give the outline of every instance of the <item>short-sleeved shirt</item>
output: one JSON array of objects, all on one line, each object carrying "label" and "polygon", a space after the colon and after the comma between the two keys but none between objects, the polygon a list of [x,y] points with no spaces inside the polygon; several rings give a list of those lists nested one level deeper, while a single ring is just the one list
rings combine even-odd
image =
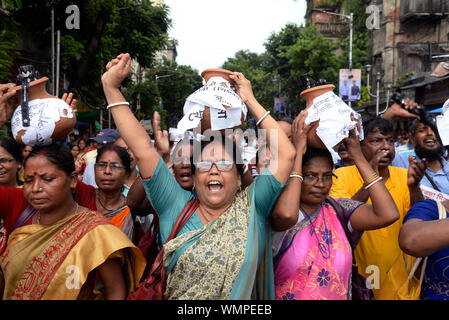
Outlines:
[{"label": "short-sleeved shirt", "polygon": [[[397,207],[401,218],[392,224],[386,227],[374,230],[365,231],[357,247],[354,252],[358,268],[359,273],[366,277],[371,275],[366,272],[368,267],[373,265],[378,267],[380,271],[380,284],[387,278],[387,272],[396,260],[398,256],[402,251],[399,246],[398,238],[402,224],[402,219],[410,208],[410,195],[407,183],[407,169],[389,166],[389,177],[385,184]],[[351,199],[360,189],[363,186],[364,182],[356,166],[347,166],[335,170],[335,174],[338,178],[333,178],[333,183],[329,195],[334,198],[347,198]],[[379,289],[373,289],[375,297],[380,295],[384,287],[381,285]],[[370,197],[366,204],[372,204]]]},{"label": "short-sleeved shirt", "polygon": [[[426,271],[421,290],[421,298],[429,300],[449,300],[449,279],[447,271],[449,266],[449,247],[438,251],[428,256]],[[430,221],[439,220],[439,215],[437,203],[430,199],[416,202],[408,212],[404,218],[404,223],[411,219],[418,219],[426,221]]]},{"label": "short-sleeved shirt", "polygon": [[[142,180],[146,193],[153,207],[158,214],[159,218],[161,241],[165,243],[178,216],[189,200],[193,198],[193,194],[189,191],[182,189],[168,169],[161,158],[151,178]],[[269,215],[284,185],[279,182],[270,174],[267,167],[262,174],[255,179],[249,188],[255,188],[255,201],[256,211],[260,219],[257,220],[264,222]],[[203,224],[195,211],[192,216],[181,229],[179,234],[202,228]]]}]

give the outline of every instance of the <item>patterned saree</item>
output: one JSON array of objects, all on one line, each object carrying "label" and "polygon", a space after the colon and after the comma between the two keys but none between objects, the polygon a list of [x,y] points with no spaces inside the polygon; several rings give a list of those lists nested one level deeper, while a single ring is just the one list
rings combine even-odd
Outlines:
[{"label": "patterned saree", "polygon": [[[182,234],[164,245],[164,264],[168,274],[166,290],[164,295],[166,299],[225,299],[273,298],[273,289],[270,297],[267,273],[264,266],[269,261],[267,257],[258,259],[268,252],[266,242],[265,229],[265,222],[258,221],[255,211],[252,207],[248,188],[237,194],[234,202],[229,209],[217,219],[209,223],[202,228]],[[264,227],[260,228],[261,223]]]},{"label": "patterned saree", "polygon": [[50,226],[38,225],[28,225],[18,228],[11,233],[8,240],[7,248],[0,257],[0,265],[4,273],[5,283],[3,299],[28,300],[52,299],[59,300],[73,300],[81,297],[80,292],[88,292],[85,296],[91,299],[102,298],[101,293],[94,291],[96,273],[92,271],[109,259],[114,258],[120,259],[127,286],[128,292],[134,290],[143,272],[145,265],[145,261],[140,251],[129,241],[125,235],[102,216],[94,211],[87,211],[67,217]]},{"label": "patterned saree", "polygon": [[349,291],[350,286],[352,259],[352,252],[344,231],[332,206],[324,202],[317,211],[307,216],[290,229],[284,239],[281,251],[281,255],[276,257],[275,274],[275,296],[277,300],[343,300],[350,299]]}]

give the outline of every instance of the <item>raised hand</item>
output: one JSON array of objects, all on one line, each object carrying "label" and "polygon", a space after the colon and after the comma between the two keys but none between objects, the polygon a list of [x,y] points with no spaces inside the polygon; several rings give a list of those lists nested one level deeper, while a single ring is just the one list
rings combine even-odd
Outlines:
[{"label": "raised hand", "polygon": [[254,96],[252,88],[251,83],[242,73],[238,72],[234,72],[230,77],[235,83],[234,87],[237,94],[238,94],[245,104],[251,99],[254,99]]},{"label": "raised hand", "polygon": [[127,53],[118,55],[115,59],[111,60],[106,66],[106,72],[102,76],[101,80],[104,88],[118,88],[124,79],[130,74],[131,70],[131,56]]},{"label": "raised hand", "polygon": [[71,108],[74,114],[75,113],[77,112],[76,106],[77,100],[75,99],[73,99],[73,93],[68,93],[70,94],[64,93],[61,99],[68,104]]},{"label": "raised hand", "polygon": [[404,108],[400,106],[400,105],[396,103],[392,104],[382,116],[382,117],[386,119],[391,120],[397,117],[415,118],[417,119],[421,118],[419,116],[410,112],[408,112],[416,108],[417,109],[421,108],[417,103],[408,98],[404,98]]},{"label": "raised hand", "polygon": [[165,161],[169,159],[170,153],[169,137],[168,132],[167,130],[161,130],[160,123],[160,117],[159,113],[155,110],[153,117],[153,122],[152,120],[153,125],[154,135],[155,144],[157,151]]},{"label": "raised hand", "polygon": [[16,91],[17,90],[11,89],[15,86],[12,82],[7,84],[0,84],[0,127],[2,127],[10,118],[14,109],[14,107],[17,103],[17,101],[15,97]]},{"label": "raised hand", "polygon": [[304,155],[307,149],[307,136],[309,132],[315,123],[315,122],[305,125],[304,122],[308,115],[308,111],[302,110],[295,119],[292,124],[292,141],[297,153],[302,156]]},{"label": "raised hand", "polygon": [[427,161],[424,157],[422,160],[422,163],[414,158],[411,154],[408,157],[409,162],[409,166],[407,174],[407,185],[410,187],[417,187],[422,179],[424,175],[425,171],[427,167]]}]

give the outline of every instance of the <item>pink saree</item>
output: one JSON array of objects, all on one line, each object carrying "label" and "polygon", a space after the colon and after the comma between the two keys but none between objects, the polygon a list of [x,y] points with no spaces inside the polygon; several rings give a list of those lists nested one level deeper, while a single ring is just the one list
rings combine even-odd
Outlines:
[{"label": "pink saree", "polygon": [[344,300],[351,299],[350,290],[350,284],[352,264],[352,254],[350,245],[347,239],[343,228],[332,206],[327,203],[323,203],[318,211],[305,218],[288,231],[283,243],[283,254],[277,261],[275,268],[275,300]]}]

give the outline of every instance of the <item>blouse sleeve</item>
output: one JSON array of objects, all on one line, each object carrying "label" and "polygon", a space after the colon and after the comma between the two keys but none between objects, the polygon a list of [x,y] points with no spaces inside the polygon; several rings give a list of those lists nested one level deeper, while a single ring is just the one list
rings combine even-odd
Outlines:
[{"label": "blouse sleeve", "polygon": [[[161,236],[164,242],[170,233],[172,227],[178,216],[188,201],[193,197],[192,193],[183,189],[177,182],[161,158],[160,158],[151,178],[141,178],[146,194],[152,206],[158,214],[160,227]],[[197,228],[196,224],[192,222],[192,217],[181,230],[181,232]],[[194,220],[197,224],[200,221]]]},{"label": "blouse sleeve", "polygon": [[428,199],[416,202],[410,209],[405,216],[403,220],[403,223],[411,219],[418,219],[426,221],[431,221],[439,219],[439,215],[437,203],[431,199]]},{"label": "blouse sleeve", "polygon": [[281,184],[272,174],[268,168],[264,168],[261,174],[255,179],[250,188],[254,188],[256,212],[263,215],[266,217],[270,216],[271,211],[275,204],[282,190],[287,184]]},{"label": "blouse sleeve", "polygon": [[0,187],[0,216],[3,218],[4,226],[8,232],[13,226],[15,222],[20,215],[25,209],[28,205],[28,203],[24,197],[23,193],[23,189],[19,188],[7,187]]}]

